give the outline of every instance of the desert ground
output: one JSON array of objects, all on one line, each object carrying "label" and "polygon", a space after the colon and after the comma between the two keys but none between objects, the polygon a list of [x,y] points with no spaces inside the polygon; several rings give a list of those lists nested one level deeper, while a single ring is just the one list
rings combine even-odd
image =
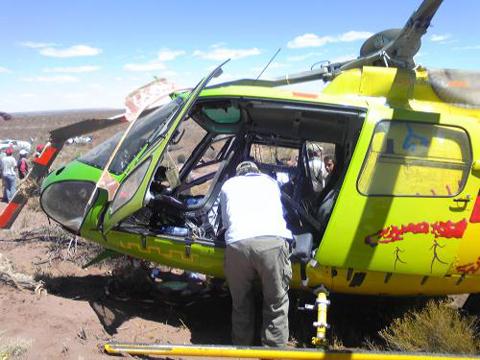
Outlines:
[{"label": "desert ground", "polygon": [[[32,198],[10,231],[0,229],[0,359],[4,359],[1,354],[6,348],[14,359],[105,359],[113,358],[102,351],[104,343],[110,341],[141,342],[168,344],[230,344],[230,299],[225,284],[209,279],[199,282],[188,280],[181,270],[165,268],[157,264],[146,264],[126,258],[111,260],[84,269],[81,267],[101,251],[99,247],[65,232],[55,224],[50,222],[41,210],[37,198]],[[424,298],[402,299],[333,296],[328,320],[333,324],[328,342],[336,349],[364,347],[379,340],[378,332],[406,311],[425,302]],[[0,122],[0,137],[31,141],[34,145],[47,142],[49,130],[87,118],[110,116],[119,112],[114,110],[59,112],[28,114],[14,114],[14,120]],[[292,293],[291,328],[291,347],[306,347],[312,335],[313,314],[294,310],[306,302],[313,302],[312,295]],[[65,146],[64,152],[56,160],[54,168],[87,151],[120,130],[122,125],[93,134],[93,144]],[[161,279],[151,280],[151,268],[158,268]],[[6,205],[1,203],[0,210]]]}]

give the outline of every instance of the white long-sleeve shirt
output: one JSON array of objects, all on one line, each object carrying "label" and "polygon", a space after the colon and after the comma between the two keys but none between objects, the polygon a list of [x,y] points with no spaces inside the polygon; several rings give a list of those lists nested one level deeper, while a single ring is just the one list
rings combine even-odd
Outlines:
[{"label": "white long-sleeve shirt", "polygon": [[12,156],[6,156],[2,158],[1,159],[2,177],[9,176],[15,176],[16,174],[15,170],[16,170],[17,163],[14,157]]},{"label": "white long-sleeve shirt", "polygon": [[226,229],[225,240],[228,245],[236,241],[261,236],[278,236],[288,239],[292,239],[292,234],[287,228],[285,219],[283,217],[283,212],[280,189],[276,181],[264,174],[247,174],[247,175],[232,177],[223,184],[220,196],[220,201],[223,225]]}]

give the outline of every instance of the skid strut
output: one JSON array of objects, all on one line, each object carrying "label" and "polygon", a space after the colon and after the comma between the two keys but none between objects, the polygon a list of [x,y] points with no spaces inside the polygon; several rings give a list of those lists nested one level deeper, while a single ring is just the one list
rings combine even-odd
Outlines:
[{"label": "skid strut", "polygon": [[316,347],[324,347],[327,345],[327,341],[326,337],[329,326],[327,322],[327,318],[328,306],[330,305],[330,301],[327,299],[328,293],[329,294],[325,287],[322,285],[313,291],[317,296],[315,304],[305,304],[304,307],[299,308],[299,310],[308,310],[317,311],[317,320],[312,324],[316,329],[316,336],[312,337],[311,343]]},{"label": "skid strut", "polygon": [[316,336],[312,338],[312,345],[317,346],[326,346],[326,336],[327,330],[329,326],[327,322],[327,313],[330,302],[327,298],[328,292],[323,285],[321,287],[315,290],[317,297],[315,305],[317,309],[317,321],[312,325],[317,328]]},{"label": "skid strut", "polygon": [[448,360],[452,359],[459,360],[480,359],[479,357],[470,356],[439,355],[423,353],[400,353],[345,351],[326,351],[314,349],[300,349],[278,348],[254,347],[241,347],[214,345],[162,345],[158,344],[118,343],[106,343],[105,348],[106,352],[110,354],[118,354],[127,353],[131,355],[172,356],[220,357],[227,358],[251,358],[274,359],[300,359],[333,360]]}]

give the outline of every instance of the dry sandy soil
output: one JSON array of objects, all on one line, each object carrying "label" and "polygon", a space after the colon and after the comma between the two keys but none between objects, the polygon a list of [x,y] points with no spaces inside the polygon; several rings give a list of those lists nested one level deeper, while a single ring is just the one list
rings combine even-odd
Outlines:
[{"label": "dry sandy soil", "polygon": [[[0,316],[1,342],[26,343],[26,352],[22,358],[33,359],[98,359],[110,357],[102,353],[102,345],[108,341],[175,343],[180,344],[217,342],[228,343],[229,322],[229,299],[224,296],[200,296],[192,303],[193,297],[186,296],[176,299],[164,291],[156,291],[150,286],[139,287],[139,282],[149,282],[144,272],[139,269],[135,277],[131,275],[130,260],[120,261],[101,266],[96,266],[83,270],[80,265],[93,257],[98,250],[79,239],[75,249],[73,241],[70,250],[68,237],[62,241],[61,231],[49,225],[47,219],[40,213],[27,209],[18,220],[12,230],[0,232],[0,253],[14,263],[15,272],[32,275],[37,281],[42,280],[45,291],[36,292],[0,282]],[[35,226],[21,228],[18,224],[35,224]]]}]

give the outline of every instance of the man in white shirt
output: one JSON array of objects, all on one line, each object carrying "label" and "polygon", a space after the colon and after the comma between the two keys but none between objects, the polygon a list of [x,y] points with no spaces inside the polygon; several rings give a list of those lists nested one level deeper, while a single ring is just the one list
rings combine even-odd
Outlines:
[{"label": "man in white shirt", "polygon": [[3,183],[4,192],[3,197],[3,202],[10,202],[16,190],[16,173],[17,163],[13,155],[13,148],[7,148],[5,152],[7,154],[1,160],[1,164]]},{"label": "man in white shirt", "polygon": [[226,245],[224,267],[226,277],[232,298],[232,340],[235,345],[252,345],[254,340],[254,294],[253,287],[256,279],[260,279],[263,293],[263,321],[261,337],[263,346],[286,346],[288,339],[288,310],[289,304],[288,291],[292,273],[290,261],[290,247],[287,241],[293,237],[287,227],[283,214],[280,189],[277,182],[268,176],[260,173],[255,163],[246,161],[237,166],[237,176],[229,179],[223,184],[220,196],[223,225],[226,229],[225,238]]}]

